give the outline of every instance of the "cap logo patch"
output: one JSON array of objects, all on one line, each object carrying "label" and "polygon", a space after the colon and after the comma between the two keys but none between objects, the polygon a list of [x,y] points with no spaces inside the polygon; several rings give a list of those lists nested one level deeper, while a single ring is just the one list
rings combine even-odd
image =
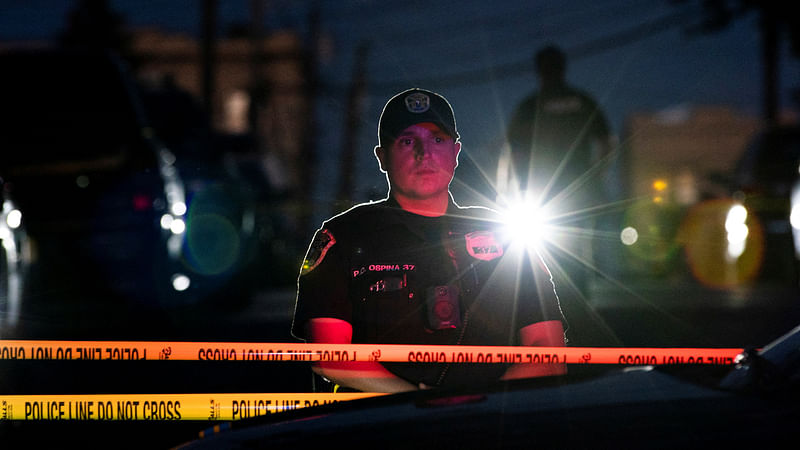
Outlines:
[{"label": "cap logo patch", "polygon": [[430,98],[426,94],[420,93],[414,93],[409,95],[405,99],[405,103],[408,110],[410,112],[419,114],[428,111],[430,107]]}]

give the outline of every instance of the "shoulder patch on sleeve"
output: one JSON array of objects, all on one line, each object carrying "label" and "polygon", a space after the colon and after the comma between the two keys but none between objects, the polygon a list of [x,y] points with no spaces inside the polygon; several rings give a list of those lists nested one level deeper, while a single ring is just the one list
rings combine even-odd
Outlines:
[{"label": "shoulder patch on sleeve", "polygon": [[315,234],[314,238],[309,248],[302,266],[300,275],[306,275],[315,269],[323,260],[328,251],[336,242],[336,241],[332,233],[327,229],[323,229]]},{"label": "shoulder patch on sleeve", "polygon": [[475,231],[465,235],[465,241],[468,254],[474,258],[485,261],[490,261],[503,255],[503,248],[499,241],[491,231]]}]

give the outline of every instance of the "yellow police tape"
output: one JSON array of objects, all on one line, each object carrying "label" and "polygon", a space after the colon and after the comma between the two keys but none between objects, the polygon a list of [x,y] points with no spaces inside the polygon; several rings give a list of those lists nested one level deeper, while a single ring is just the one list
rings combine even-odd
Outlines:
[{"label": "yellow police tape", "polygon": [[68,420],[93,421],[230,421],[262,416],[304,408],[383,395],[379,393],[213,393],[209,394],[145,394],[83,395],[0,395],[0,420]]},{"label": "yellow police tape", "polygon": [[544,363],[649,365],[672,364],[711,364],[722,365],[733,364],[737,356],[744,351],[740,348],[631,348],[498,346],[363,344],[275,343],[197,342],[99,341],[4,340],[0,340],[0,360],[175,360],[220,361],[333,362],[360,361],[429,363]]}]

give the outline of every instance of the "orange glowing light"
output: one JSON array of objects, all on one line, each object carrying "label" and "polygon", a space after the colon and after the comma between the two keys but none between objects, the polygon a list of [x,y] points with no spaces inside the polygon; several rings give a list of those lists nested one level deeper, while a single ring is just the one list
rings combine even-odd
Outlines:
[{"label": "orange glowing light", "polygon": [[658,192],[662,192],[667,189],[668,185],[668,184],[665,180],[661,179],[657,179],[653,182],[652,186],[654,190]]}]

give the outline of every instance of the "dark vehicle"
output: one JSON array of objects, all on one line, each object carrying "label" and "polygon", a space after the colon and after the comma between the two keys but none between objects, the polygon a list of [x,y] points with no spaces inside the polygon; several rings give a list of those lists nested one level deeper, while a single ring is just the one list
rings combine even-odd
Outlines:
[{"label": "dark vehicle", "polygon": [[49,314],[58,314],[56,305],[64,305],[66,299],[104,298],[105,304],[114,304],[113,298],[123,298],[133,306],[157,306],[171,301],[188,286],[188,277],[181,273],[179,263],[182,251],[183,218],[187,209],[183,183],[175,167],[175,155],[161,144],[147,123],[136,91],[123,62],[110,52],[58,48],[37,50],[10,50],[0,53],[0,95],[3,99],[0,121],[0,172],[6,188],[17,202],[28,234],[34,245],[33,260],[24,297],[47,301]]},{"label": "dark vehicle", "polygon": [[795,427],[800,419],[800,375],[797,349],[800,344],[800,328],[796,328],[760,351],[748,350],[740,355],[735,366],[641,366],[592,375],[569,375],[547,380],[526,380],[501,386],[489,391],[420,391],[297,410],[260,420],[248,419],[231,424],[231,429],[178,447],[186,449],[223,448],[311,448],[338,441],[351,448],[485,449],[569,448],[657,448],[663,449],[712,447],[795,448]]},{"label": "dark vehicle", "polygon": [[274,187],[264,170],[259,156],[254,150],[256,143],[252,134],[228,134],[211,126],[206,110],[186,91],[177,86],[170,77],[156,78],[140,79],[140,93],[147,117],[156,134],[176,156],[176,166],[184,183],[187,207],[182,263],[187,274],[191,274],[192,294],[186,298],[184,303],[191,306],[205,306],[228,311],[243,308],[257,293],[275,289],[292,289],[297,275],[298,257],[305,249],[305,236],[301,237],[286,215],[286,205],[292,201],[286,193]]},{"label": "dark vehicle", "polygon": [[797,198],[792,198],[799,178],[800,158],[800,126],[776,126],[765,130],[756,136],[748,146],[734,171],[731,189],[732,195],[747,209],[749,220],[758,223],[748,238],[748,244],[763,247],[761,276],[789,280],[797,285],[800,266],[800,248],[797,244],[797,222],[791,223],[792,209],[797,206]]}]

